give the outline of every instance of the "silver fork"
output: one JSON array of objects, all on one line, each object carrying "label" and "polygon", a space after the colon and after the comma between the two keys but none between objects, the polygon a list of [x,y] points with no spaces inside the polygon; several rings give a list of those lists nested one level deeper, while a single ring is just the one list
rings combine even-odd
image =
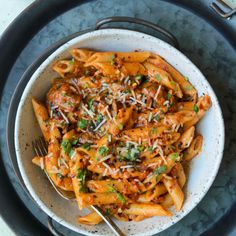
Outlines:
[{"label": "silver fork", "polygon": [[[91,205],[91,207],[94,211],[98,213],[106,223],[117,236],[125,236],[125,235],[117,226],[111,219],[109,216],[105,215],[101,208],[97,206]],[[47,155],[47,144],[43,137],[39,137],[41,138],[34,140],[36,141],[32,141],[32,145],[35,152],[37,156],[39,156],[43,157]],[[69,191],[65,191],[57,187],[54,183],[45,169],[44,168],[44,172],[49,180],[53,187],[59,195],[63,198],[67,200],[72,200],[76,198],[74,192]]]}]

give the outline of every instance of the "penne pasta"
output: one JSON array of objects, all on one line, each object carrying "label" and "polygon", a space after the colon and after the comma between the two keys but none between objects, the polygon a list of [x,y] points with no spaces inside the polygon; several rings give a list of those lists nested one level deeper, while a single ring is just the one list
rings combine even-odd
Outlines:
[{"label": "penne pasta", "polygon": [[189,79],[188,77],[184,77],[181,73],[172,66],[161,57],[159,55],[153,54],[152,53],[152,57],[147,61],[166,71],[171,74],[171,75],[174,79],[180,86],[184,94],[191,96],[192,100],[195,101],[196,101],[197,97],[197,92],[196,90],[189,81]]},{"label": "penne pasta", "polygon": [[182,207],[184,199],[184,194],[179,185],[176,179],[172,178],[171,179],[167,178],[163,178],[163,180],[162,180],[165,186],[168,191],[168,192],[172,198],[176,209],[176,211],[180,211]]},{"label": "penne pasta", "polygon": [[44,137],[46,141],[49,141],[49,132],[47,124],[47,121],[49,117],[48,114],[46,107],[37,101],[36,99],[32,98],[32,103],[35,115]]},{"label": "penne pasta", "polygon": [[[122,221],[138,221],[157,216],[173,216],[169,209],[173,204],[178,212],[183,208],[185,198],[183,189],[188,179],[183,166],[201,151],[203,138],[200,134],[195,135],[196,125],[204,116],[211,106],[211,99],[207,94],[198,98],[197,92],[189,80],[160,56],[149,52],[100,52],[87,49],[71,48],[70,53],[72,57],[57,61],[51,68],[61,76],[51,81],[52,85],[47,94],[45,104],[40,103],[33,97],[32,102],[35,115],[45,140],[48,144],[46,157],[34,156],[31,162],[48,173],[54,184],[63,190],[74,192],[79,209],[89,208],[93,205],[99,206],[106,215],[110,215]],[[100,223],[103,219],[94,211],[78,218],[78,223],[89,225],[95,225]]]},{"label": "penne pasta", "polygon": [[101,216],[100,216],[95,212],[91,212],[93,213],[89,213],[88,215],[81,217],[78,218],[78,222],[83,224],[90,225],[94,225],[99,224],[102,220]]},{"label": "penne pasta", "polygon": [[184,159],[187,161],[191,160],[193,158],[200,153],[202,148],[203,138],[201,135],[197,135],[193,141],[192,142],[190,146],[184,153]]},{"label": "penne pasta", "polygon": [[125,215],[126,214],[133,215],[137,215],[146,217],[159,216],[172,216],[171,212],[170,212],[160,205],[158,204],[149,204],[141,203],[137,204],[134,203],[130,204],[129,208],[124,210]]}]

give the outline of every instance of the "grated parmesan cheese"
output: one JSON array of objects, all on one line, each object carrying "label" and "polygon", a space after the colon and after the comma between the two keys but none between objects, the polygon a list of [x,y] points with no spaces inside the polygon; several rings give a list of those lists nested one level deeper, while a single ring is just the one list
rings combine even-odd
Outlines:
[{"label": "grated parmesan cheese", "polygon": [[111,158],[112,156],[112,154],[108,155],[104,157],[101,159],[100,159],[99,163],[103,162]]},{"label": "grated parmesan cheese", "polygon": [[133,97],[130,97],[131,100],[144,106],[146,106],[146,104],[138,100]]},{"label": "grated parmesan cheese", "polygon": [[120,169],[122,169],[133,168],[135,166],[131,165],[127,165],[125,166],[121,166]]},{"label": "grated parmesan cheese", "polygon": [[95,114],[91,111],[87,109],[83,104],[82,107],[91,118],[95,118],[94,117]]},{"label": "grated parmesan cheese", "polygon": [[60,108],[58,110],[67,124],[69,124],[69,121],[65,114],[64,114]]},{"label": "grated parmesan cheese", "polygon": [[160,84],[159,86],[155,95],[154,94],[154,99],[157,100],[157,98],[160,92],[162,86]]},{"label": "grated parmesan cheese", "polygon": [[107,164],[103,162],[102,161],[102,165],[108,169],[111,174],[112,172],[112,171],[111,167]]},{"label": "grated parmesan cheese", "polygon": [[96,131],[107,121],[105,117],[102,122],[98,123],[100,124],[92,131]]}]

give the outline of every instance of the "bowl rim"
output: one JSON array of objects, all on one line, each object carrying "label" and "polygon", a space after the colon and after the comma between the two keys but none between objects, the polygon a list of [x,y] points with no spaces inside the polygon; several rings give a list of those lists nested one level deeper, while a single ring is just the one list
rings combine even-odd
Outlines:
[{"label": "bowl rim", "polygon": [[[55,58],[67,50],[76,43],[84,38],[88,38],[96,36],[100,36],[103,34],[133,34],[139,37],[143,37],[147,40],[153,40],[157,42],[162,46],[169,48],[175,52],[176,56],[180,56],[190,63],[192,67],[197,72],[195,73],[201,74],[204,79],[204,83],[208,85],[208,89],[211,93],[211,97],[213,95],[216,102],[216,106],[219,112],[219,124],[222,132],[219,141],[220,141],[218,158],[215,164],[215,170],[212,175],[207,185],[204,189],[200,195],[194,202],[178,219],[174,219],[170,222],[165,225],[159,230],[152,229],[148,231],[148,235],[152,235],[160,232],[170,227],[178,222],[182,219],[194,209],[200,202],[204,197],[209,190],[213,183],[218,173],[221,162],[223,155],[225,140],[225,129],[223,116],[221,108],[217,97],[214,91],[209,83],[206,78],[194,63],[186,56],[183,53],[164,41],[151,35],[139,32],[134,30],[120,29],[115,29],[109,28],[107,29],[103,29],[91,31],[87,33],[77,36],[65,43],[60,46],[54,51],[39,65],[31,76],[25,87],[22,92],[20,101],[25,99],[29,95],[30,89],[39,75],[43,71],[47,68],[49,64],[55,60]],[[19,127],[20,121],[20,116],[22,109],[19,102],[17,109],[15,121],[14,136],[14,142],[18,167],[25,185],[30,194],[38,206],[49,216],[64,226],[76,232],[82,233],[86,235],[93,235],[93,234],[70,223],[58,216],[53,213],[44,203],[38,196],[35,192],[24,170],[24,168],[21,162],[20,147],[18,140]],[[145,234],[141,233],[140,236]],[[96,234],[99,235],[104,235],[102,234]]]}]

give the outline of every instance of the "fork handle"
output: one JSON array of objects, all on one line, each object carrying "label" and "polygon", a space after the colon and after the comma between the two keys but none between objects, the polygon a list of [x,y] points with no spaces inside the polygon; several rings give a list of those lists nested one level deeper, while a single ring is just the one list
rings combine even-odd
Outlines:
[{"label": "fork handle", "polygon": [[53,235],[56,236],[65,236],[62,234],[57,230],[55,228],[52,221],[54,220],[52,218],[48,216],[48,221],[47,222],[48,228]]},{"label": "fork handle", "polygon": [[105,215],[103,211],[102,211],[100,207],[92,205],[91,208],[101,216],[102,218],[110,228],[117,236],[125,236],[125,235],[118,227],[111,219],[111,218]]}]

